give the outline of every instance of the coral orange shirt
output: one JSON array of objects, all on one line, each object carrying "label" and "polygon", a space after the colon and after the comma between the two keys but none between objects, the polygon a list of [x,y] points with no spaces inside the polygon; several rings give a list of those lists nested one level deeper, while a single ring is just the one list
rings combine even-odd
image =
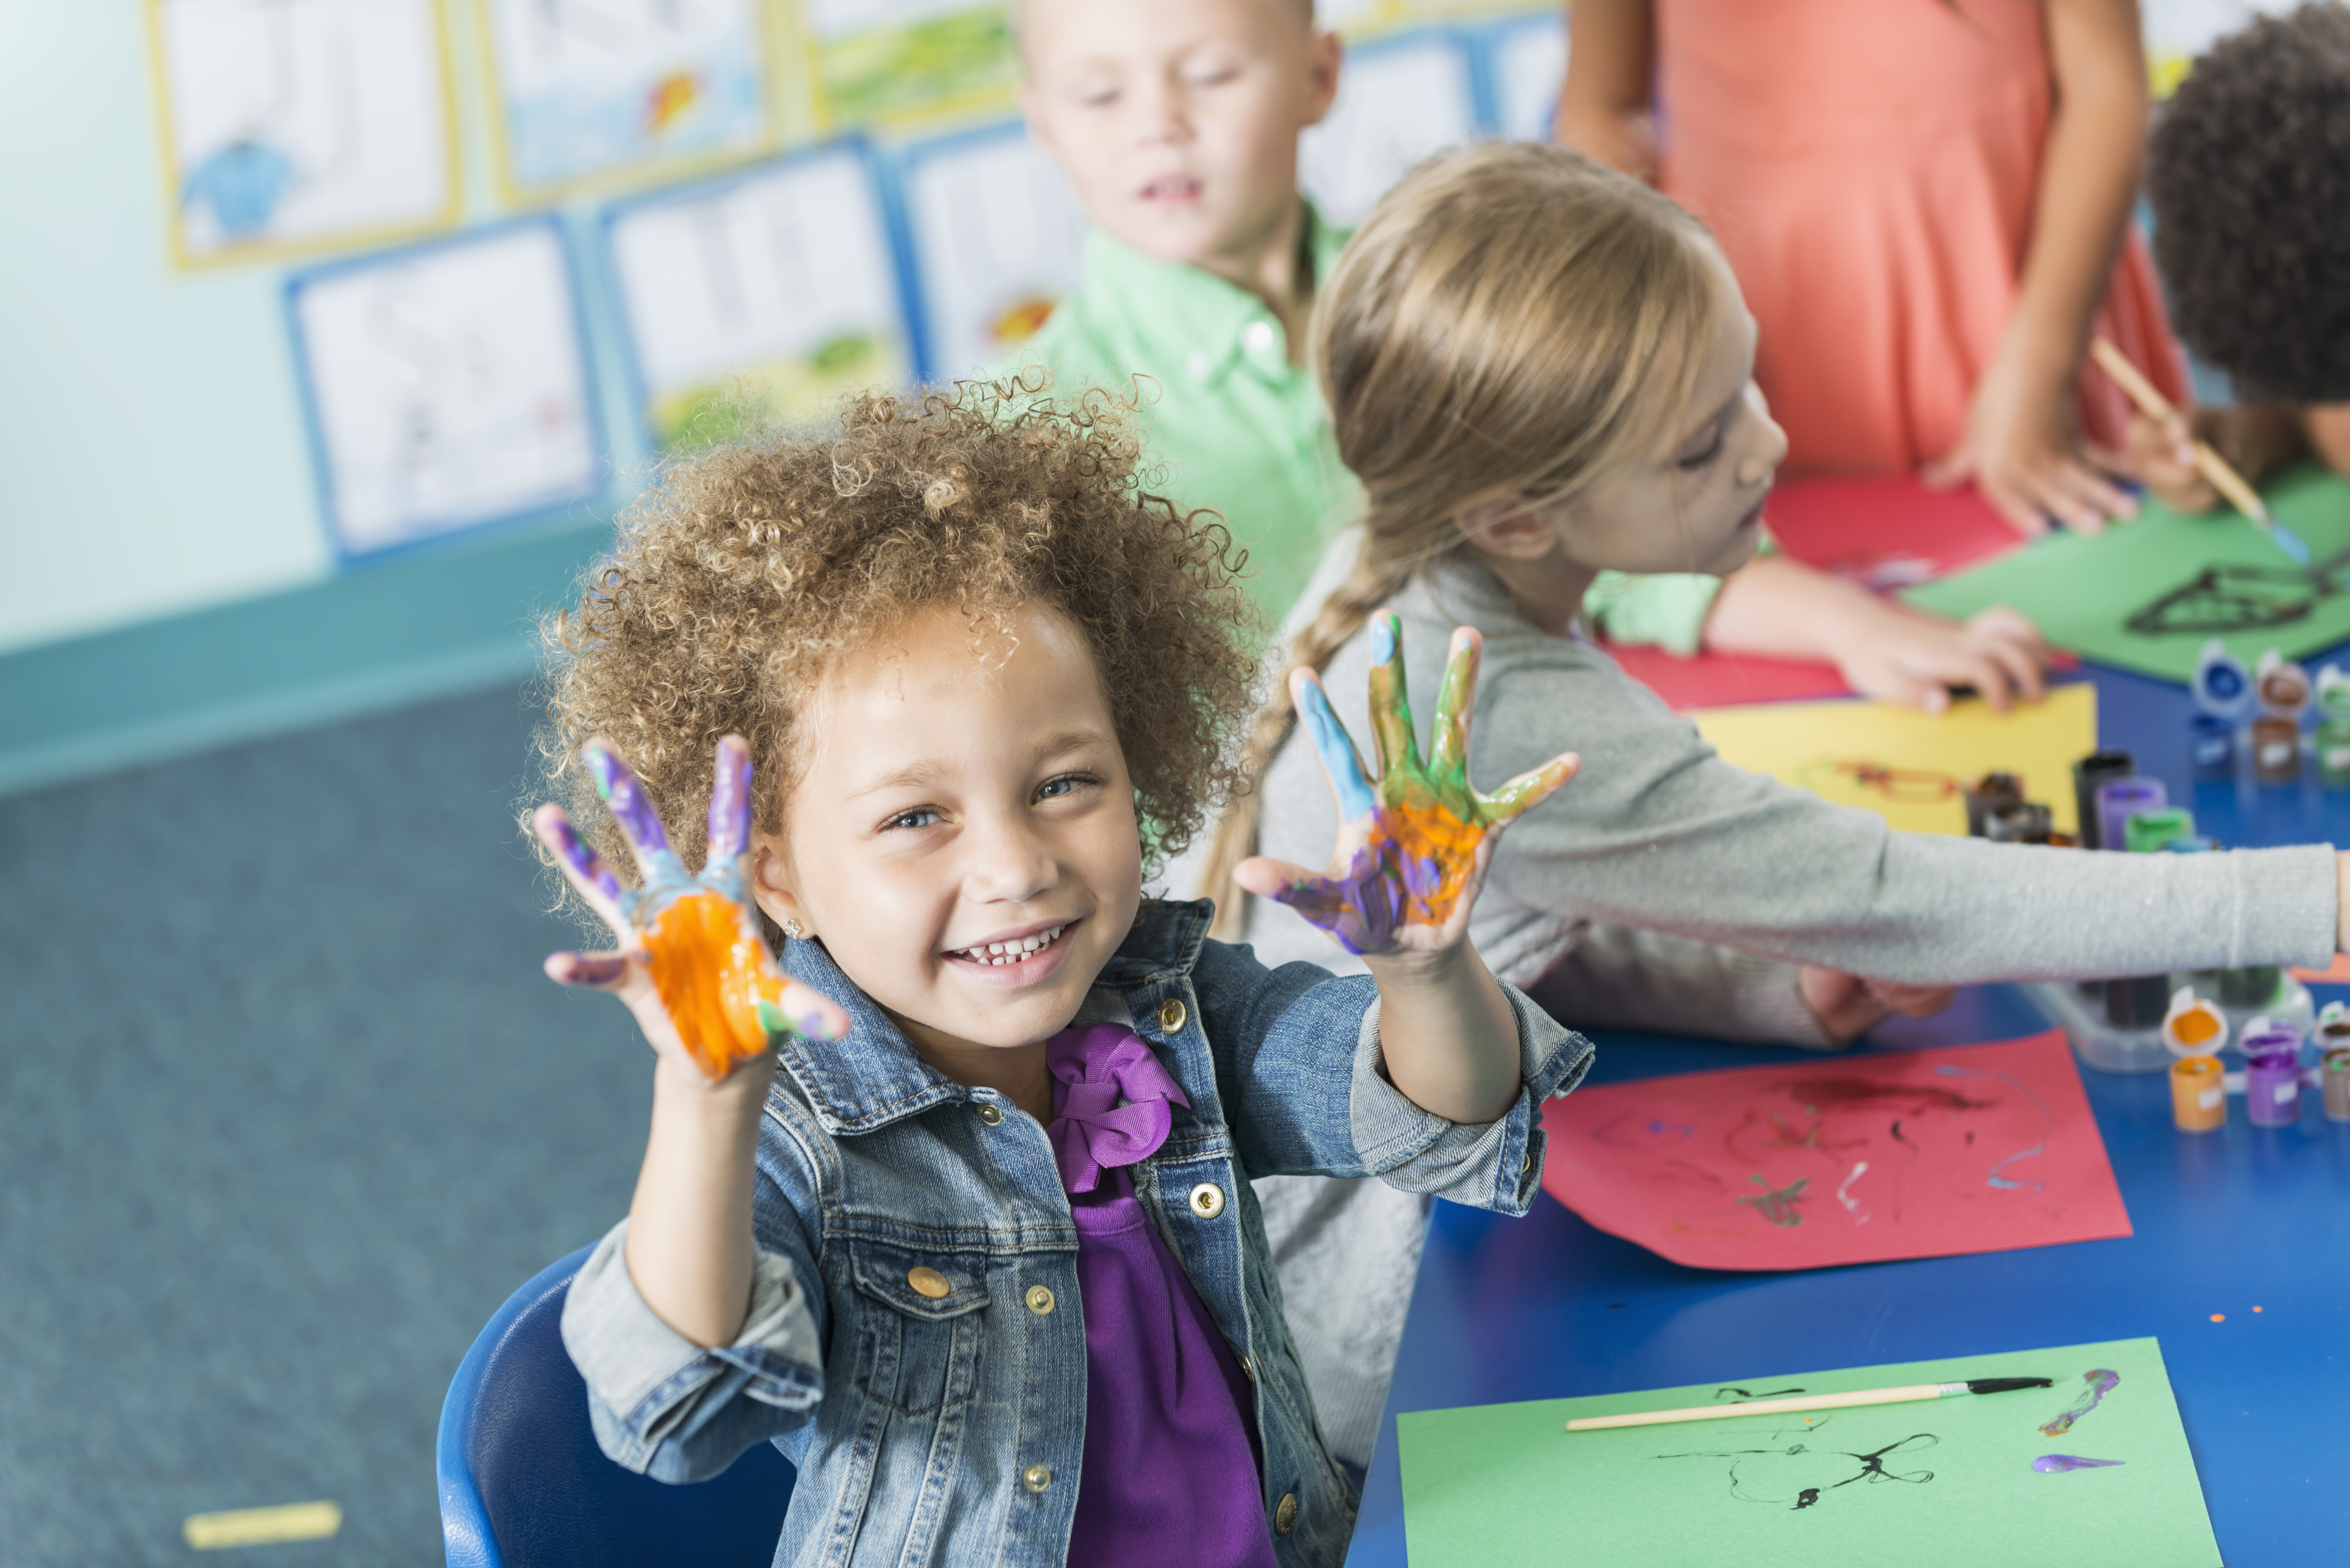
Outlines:
[{"label": "coral orange shirt", "polygon": [[[1991,360],[2020,288],[2054,90],[2040,4],[2022,0],[1656,0],[1663,188],[1712,226],[1761,327],[1757,378],[1791,441],[1789,472],[1904,472],[1947,452],[1961,437],[1973,385]],[[2186,378],[2142,241],[2128,232],[2095,324],[2174,400],[2185,401]],[[2128,405],[2099,372],[2080,381],[2081,430],[2093,440],[2120,445]]]}]

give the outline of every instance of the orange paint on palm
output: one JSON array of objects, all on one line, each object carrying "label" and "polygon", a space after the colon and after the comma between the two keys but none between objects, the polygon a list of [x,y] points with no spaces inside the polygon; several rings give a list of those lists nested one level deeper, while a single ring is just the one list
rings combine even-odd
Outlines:
[{"label": "orange paint on palm", "polygon": [[1438,803],[1414,803],[1395,805],[1381,813],[1381,826],[1391,836],[1409,888],[1409,919],[1432,925],[1444,924],[1474,869],[1477,847],[1490,829],[1461,820]]},{"label": "orange paint on palm", "polygon": [[695,1062],[713,1079],[768,1048],[768,1033],[758,1015],[758,1003],[778,1000],[784,983],[764,945],[746,929],[740,907],[716,893],[702,892],[682,897],[666,907],[642,934],[648,966],[665,1009]]}]

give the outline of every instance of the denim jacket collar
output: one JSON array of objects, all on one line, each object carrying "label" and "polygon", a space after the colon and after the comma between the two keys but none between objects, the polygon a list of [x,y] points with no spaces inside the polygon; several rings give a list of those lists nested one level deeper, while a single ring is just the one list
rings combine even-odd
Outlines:
[{"label": "denim jacket collar", "polygon": [[[778,1049],[782,1068],[796,1082],[828,1133],[837,1137],[867,1134],[940,1104],[969,1100],[972,1092],[924,1062],[882,1009],[857,987],[817,940],[788,942],[783,966],[791,976],[813,987],[846,1010],[852,1024],[847,1038],[831,1043],[788,1035]],[[1191,972],[1199,957],[1214,913],[1211,901],[1147,902],[1120,947],[1095,981],[1095,987],[1121,991],[1180,981]]]}]

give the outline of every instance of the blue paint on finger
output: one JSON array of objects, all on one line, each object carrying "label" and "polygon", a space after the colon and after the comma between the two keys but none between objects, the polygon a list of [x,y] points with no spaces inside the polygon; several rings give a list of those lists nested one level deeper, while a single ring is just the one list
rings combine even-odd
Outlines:
[{"label": "blue paint on finger", "polygon": [[747,845],[750,828],[752,765],[747,747],[731,737],[720,743],[708,816],[707,868],[725,867],[742,855]]},{"label": "blue paint on finger", "polygon": [[1393,615],[1379,615],[1372,620],[1370,628],[1370,658],[1374,664],[1382,665],[1390,661],[1395,656],[1398,644],[1398,620]]},{"label": "blue paint on finger", "polygon": [[1315,748],[1336,787],[1342,820],[1350,822],[1374,813],[1378,800],[1371,784],[1364,774],[1351,742],[1317,681],[1305,681],[1300,713]]}]

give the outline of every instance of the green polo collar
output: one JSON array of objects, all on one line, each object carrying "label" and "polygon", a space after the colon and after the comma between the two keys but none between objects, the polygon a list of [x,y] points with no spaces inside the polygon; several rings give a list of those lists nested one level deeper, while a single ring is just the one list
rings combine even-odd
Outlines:
[{"label": "green polo collar", "polygon": [[[1159,365],[1201,387],[1216,388],[1244,365],[1263,379],[1279,381],[1305,375],[1289,363],[1283,326],[1259,297],[1200,266],[1148,257],[1093,226],[1086,240],[1084,305],[1089,326],[1118,326],[1143,350],[1138,362]],[[1351,233],[1323,223],[1310,202],[1305,202],[1306,238],[1317,288],[1326,280]]]}]

